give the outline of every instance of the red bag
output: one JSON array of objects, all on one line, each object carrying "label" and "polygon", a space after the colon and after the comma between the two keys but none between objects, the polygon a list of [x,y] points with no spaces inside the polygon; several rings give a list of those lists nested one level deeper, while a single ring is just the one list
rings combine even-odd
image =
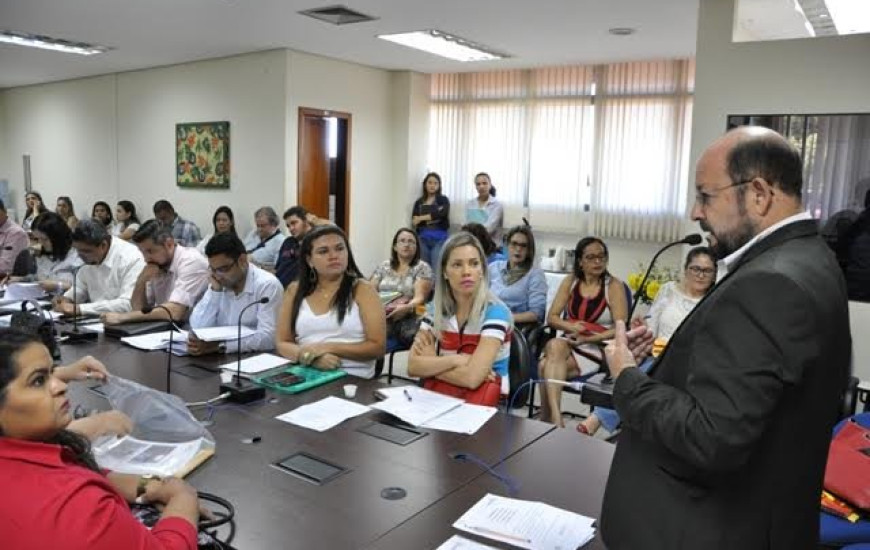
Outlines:
[{"label": "red bag", "polygon": [[824,488],[842,499],[863,510],[870,510],[870,430],[859,425],[853,420],[847,421],[831,442],[824,479]]},{"label": "red bag", "polygon": [[463,388],[435,378],[431,378],[424,380],[423,385],[425,389],[453,397],[462,399],[467,403],[493,407],[497,407],[501,396],[501,381],[500,377],[496,375],[495,381],[484,381],[478,388],[474,389]]}]

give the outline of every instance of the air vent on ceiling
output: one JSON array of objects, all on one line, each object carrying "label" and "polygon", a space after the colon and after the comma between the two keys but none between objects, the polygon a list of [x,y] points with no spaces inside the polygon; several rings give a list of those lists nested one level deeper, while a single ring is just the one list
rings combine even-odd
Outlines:
[{"label": "air vent on ceiling", "polygon": [[371,21],[376,20],[377,18],[352,10],[342,5],[336,5],[318,8],[300,11],[300,14],[307,16],[336,25],[341,25]]}]

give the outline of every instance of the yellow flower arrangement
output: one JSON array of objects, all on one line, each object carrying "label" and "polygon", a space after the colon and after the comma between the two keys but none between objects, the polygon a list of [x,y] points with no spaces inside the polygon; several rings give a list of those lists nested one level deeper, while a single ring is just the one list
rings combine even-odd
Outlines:
[{"label": "yellow flower arrangement", "polygon": [[[646,304],[651,304],[655,299],[662,286],[668,282],[678,280],[677,272],[671,268],[664,268],[654,267],[649,276],[642,292],[638,293],[638,300]],[[633,292],[637,293],[647,268],[643,264],[639,264],[639,271],[628,274],[627,283]]]}]

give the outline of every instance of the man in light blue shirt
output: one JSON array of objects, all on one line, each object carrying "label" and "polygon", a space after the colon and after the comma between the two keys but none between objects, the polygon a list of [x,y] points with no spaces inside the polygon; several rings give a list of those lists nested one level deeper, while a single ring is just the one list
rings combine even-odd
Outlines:
[{"label": "man in light blue shirt", "polygon": [[255,229],[250,232],[245,239],[244,243],[250,262],[274,274],[282,244],[286,237],[280,230],[280,221],[275,211],[271,207],[265,206],[258,209],[255,213]]},{"label": "man in light blue shirt", "polygon": [[[238,351],[240,345],[234,339],[223,342],[205,342],[195,336],[196,329],[219,326],[236,326],[243,309],[252,304],[256,304],[246,309],[242,317],[242,325],[254,330],[254,334],[243,338],[241,342],[241,352],[274,350],[277,315],[283,298],[283,287],[276,277],[250,263],[243,243],[236,235],[229,233],[214,235],[206,247],[210,273],[210,284],[202,299],[194,308],[189,320],[191,331],[188,340],[188,350],[191,355],[201,355],[213,353],[232,353]],[[255,303],[265,298],[267,303]]]}]

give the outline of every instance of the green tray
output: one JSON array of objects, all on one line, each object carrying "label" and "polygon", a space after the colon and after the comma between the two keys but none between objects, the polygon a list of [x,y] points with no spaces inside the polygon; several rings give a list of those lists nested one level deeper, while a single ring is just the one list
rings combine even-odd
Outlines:
[{"label": "green tray", "polygon": [[[275,369],[253,378],[253,382],[281,393],[296,394],[317,387],[347,376],[346,372],[342,370],[330,370],[326,371],[300,365],[292,365],[292,366]],[[265,382],[266,378],[286,372],[294,374],[304,379],[304,381],[288,386],[281,385]]]}]

